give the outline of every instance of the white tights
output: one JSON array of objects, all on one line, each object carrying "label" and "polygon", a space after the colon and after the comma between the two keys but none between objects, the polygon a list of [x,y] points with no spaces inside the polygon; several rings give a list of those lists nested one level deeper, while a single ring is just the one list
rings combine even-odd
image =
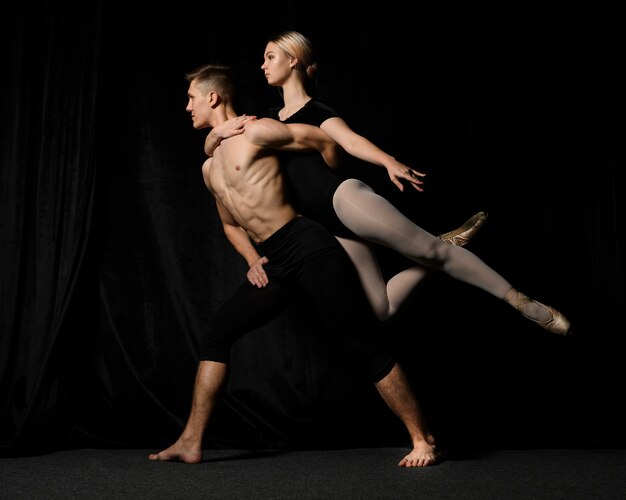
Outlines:
[{"label": "white tights", "polygon": [[[368,298],[378,318],[382,320],[390,318],[420,281],[433,269],[442,271],[454,278],[482,289],[501,299],[505,297],[506,292],[512,288],[511,284],[474,254],[464,248],[447,243],[421,228],[404,215],[387,200],[374,192],[371,187],[356,179],[348,179],[341,184],[334,194],[333,203],[336,213],[344,225],[366,241],[338,239],[354,263]],[[419,264],[397,274],[385,283],[373,249],[367,242],[385,245]]]}]

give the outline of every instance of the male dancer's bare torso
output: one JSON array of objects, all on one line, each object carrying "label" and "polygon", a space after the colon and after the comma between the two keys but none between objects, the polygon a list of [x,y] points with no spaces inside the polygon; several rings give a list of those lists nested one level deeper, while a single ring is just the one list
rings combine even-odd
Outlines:
[{"label": "male dancer's bare torso", "polygon": [[253,241],[258,243],[263,241],[285,224],[298,215],[287,200],[285,187],[276,153],[265,151],[258,145],[251,142],[245,133],[222,141],[215,151],[213,157],[208,159],[202,167],[203,176],[206,186],[240,226],[244,228]]}]

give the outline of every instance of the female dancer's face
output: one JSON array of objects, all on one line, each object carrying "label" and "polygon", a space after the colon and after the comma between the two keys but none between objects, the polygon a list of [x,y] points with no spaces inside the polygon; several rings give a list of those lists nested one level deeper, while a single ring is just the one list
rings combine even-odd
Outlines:
[{"label": "female dancer's face", "polygon": [[264,55],[264,62],[261,67],[270,86],[282,86],[291,74],[292,70],[291,66],[294,61],[294,59],[288,55],[273,42],[269,42],[266,47]]}]

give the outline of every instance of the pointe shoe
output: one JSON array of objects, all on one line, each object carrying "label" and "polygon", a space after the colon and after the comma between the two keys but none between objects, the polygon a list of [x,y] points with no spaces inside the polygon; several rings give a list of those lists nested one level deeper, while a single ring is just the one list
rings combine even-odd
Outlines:
[{"label": "pointe shoe", "polygon": [[440,235],[439,238],[448,243],[457,246],[465,246],[470,240],[475,235],[485,222],[487,218],[487,214],[481,211],[474,215],[458,228],[449,232]]},{"label": "pointe shoe", "polygon": [[[564,315],[555,309],[542,303],[532,299],[512,288],[505,296],[504,300],[522,314],[526,318],[532,321],[552,333],[559,335],[566,336],[571,335],[570,323]],[[547,320],[541,321],[529,316],[522,310],[523,306],[530,303],[534,303],[539,305],[546,309],[551,317]]]}]

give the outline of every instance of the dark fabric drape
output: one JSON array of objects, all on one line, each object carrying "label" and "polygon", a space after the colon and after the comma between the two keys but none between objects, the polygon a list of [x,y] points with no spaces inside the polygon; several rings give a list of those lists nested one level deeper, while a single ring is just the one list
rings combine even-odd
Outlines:
[{"label": "dark fabric drape", "polygon": [[[624,181],[624,132],[620,42],[624,39],[614,11],[602,3],[589,8],[532,6],[500,8],[417,6],[418,16],[390,3],[370,11],[359,5],[349,17],[330,2],[314,9],[284,1],[268,11],[266,6],[153,5],[135,12],[97,2],[69,10],[51,3],[37,9],[14,5],[8,10],[3,54],[1,212],[0,447],[17,453],[36,446],[163,446],[177,437],[187,417],[201,338],[211,315],[245,277],[245,264],[226,241],[211,198],[201,179],[203,132],[193,130],[186,108],[185,72],[210,61],[232,64],[240,78],[239,111],[260,114],[281,101],[277,91],[268,87],[260,70],[266,38],[285,29],[299,29],[313,39],[320,64],[318,94],[333,104],[352,127],[406,163],[428,174],[426,193],[398,192],[382,169],[353,162],[347,171],[368,182],[423,227],[437,234],[451,229],[478,210],[489,211],[489,221],[470,248],[521,290],[562,310],[574,323],[576,338],[553,338],[492,297],[439,274],[428,279],[385,330],[386,343],[406,368],[441,444],[481,446],[610,446],[624,444],[619,403],[624,378],[624,212],[619,190]],[[336,351],[304,298],[296,296],[291,308],[235,345],[228,386],[205,439],[208,447],[330,446],[405,443],[406,433],[369,384],[359,379]],[[408,264],[389,251],[378,249],[386,275]]]},{"label": "dark fabric drape", "polygon": [[1,315],[2,343],[0,350],[0,429],[2,445],[28,445],[49,441],[64,423],[63,407],[67,396],[66,362],[75,355],[68,343],[68,332],[62,326],[75,293],[83,293],[75,287],[84,261],[91,224],[95,175],[95,109],[100,20],[99,2],[70,8],[45,2],[34,8],[26,3],[14,3],[3,21],[3,30],[7,38],[2,66],[4,85],[2,96],[2,240]]}]

